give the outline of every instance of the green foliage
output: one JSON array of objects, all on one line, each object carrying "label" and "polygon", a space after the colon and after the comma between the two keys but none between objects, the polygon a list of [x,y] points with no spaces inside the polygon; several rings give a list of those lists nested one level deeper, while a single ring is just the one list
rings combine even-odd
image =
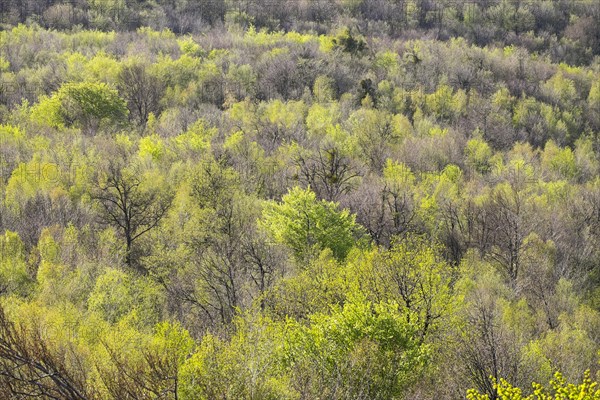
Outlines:
[{"label": "green foliage", "polygon": [[484,141],[479,139],[472,139],[467,142],[465,150],[467,165],[474,170],[480,173],[486,173],[490,170],[491,166],[490,164],[492,155],[492,151],[488,144]]},{"label": "green foliage", "polygon": [[299,320],[305,320],[311,315],[318,312],[327,312],[332,304],[338,304],[344,302],[348,294],[356,292],[356,274],[351,264],[347,265],[334,259],[329,249],[319,253],[319,258],[314,259],[297,274],[277,282],[271,290],[265,294],[265,304],[270,314],[282,318],[290,317]]},{"label": "green foliage", "polygon": [[360,37],[356,37],[351,33],[350,29],[346,28],[339,33],[337,37],[333,39],[333,44],[344,51],[349,53],[354,56],[362,54],[367,48],[366,42]]},{"label": "green foliage", "polygon": [[[600,125],[597,2],[568,0],[531,2],[485,1],[472,2],[368,0],[269,2],[258,0],[242,7],[235,1],[152,1],[98,0],[66,2],[3,2],[0,26],[0,398],[171,399],[456,399],[468,394],[475,398],[594,398],[597,387],[567,386],[587,369],[597,375],[600,325],[600,159],[598,155]],[[547,382],[556,369],[564,374],[553,387],[527,389],[529,382]]]},{"label": "green foliage", "polygon": [[19,163],[17,167],[13,170],[6,186],[7,191],[6,202],[6,206],[11,207],[17,210],[21,208],[24,202],[33,198],[43,192],[52,192],[56,195],[61,193],[59,180],[61,172],[57,164],[44,160],[40,160],[41,157],[39,153],[26,163]]},{"label": "green foliage", "polygon": [[553,141],[547,141],[542,157],[542,166],[546,168],[553,173],[554,173],[559,177],[565,179],[572,179],[576,177],[579,171],[578,170],[575,158],[573,151],[569,148],[560,149]]},{"label": "green foliage", "polygon": [[109,88],[105,83],[97,83],[84,82],[80,83],[68,83],[64,85],[54,94],[49,98],[44,98],[32,111],[32,117],[34,121],[59,128],[63,126],[69,127],[73,126],[79,128],[89,133],[95,133],[98,129],[119,126],[125,122],[128,112],[125,101],[120,98],[116,90]]},{"label": "green foliage", "polygon": [[161,140],[157,135],[153,135],[142,138],[139,143],[139,155],[141,159],[148,158],[154,161],[158,161],[164,156],[166,151],[164,145]]},{"label": "green foliage", "polygon": [[123,318],[131,318],[138,319],[144,325],[157,323],[160,317],[163,294],[155,283],[145,277],[136,277],[122,271],[109,267],[96,281],[95,286],[89,297],[88,308],[91,312],[96,312],[109,322],[116,322]]},{"label": "green foliage", "polygon": [[225,399],[298,399],[299,397],[290,385],[289,378],[281,367],[280,360],[283,344],[283,332],[279,324],[275,324],[268,319],[259,317],[248,321],[241,318],[236,319],[236,331],[229,341],[222,339],[211,334],[205,335],[197,351],[187,360],[182,369],[182,379],[180,393],[181,399],[211,399],[217,397]]},{"label": "green foliage", "polygon": [[6,231],[0,238],[0,287],[3,292],[25,295],[31,280],[27,270],[25,247],[18,234],[14,232]]},{"label": "green foliage", "polygon": [[366,294],[371,296],[375,299],[384,299],[398,302],[398,311],[414,326],[416,338],[423,343],[444,324],[443,320],[451,315],[454,306],[451,285],[453,274],[451,267],[440,257],[440,248],[430,245],[424,237],[409,235],[404,238],[397,238],[393,241],[390,249],[375,253],[372,260],[367,260],[354,274],[364,277],[362,283]]},{"label": "green foliage", "polygon": [[320,103],[325,103],[333,101],[336,97],[336,93],[333,85],[334,83],[332,79],[325,75],[319,75],[315,80],[313,88],[313,93],[316,101]]},{"label": "green foliage", "polygon": [[568,107],[572,107],[577,98],[577,91],[573,81],[565,77],[561,70],[545,83],[544,88],[553,99],[554,100]]},{"label": "green foliage", "polygon": [[420,370],[426,362],[429,353],[427,347],[420,346],[416,337],[416,330],[398,310],[398,304],[394,302],[369,303],[362,299],[356,298],[326,314],[313,314],[309,326],[303,326],[290,321],[286,327],[287,337],[285,344],[285,362],[293,371],[293,380],[306,397],[323,396],[334,399],[354,398],[360,393],[372,399],[392,399],[401,397],[406,386],[418,378]]},{"label": "green foliage", "polygon": [[[340,113],[339,107],[335,102],[326,106],[316,103],[309,108],[306,118],[306,123],[309,133],[318,137],[326,135],[328,131],[330,131],[339,123]],[[321,96],[321,94],[315,92],[315,96]]]},{"label": "green foliage", "polygon": [[425,103],[429,111],[439,119],[446,120],[461,114],[464,110],[466,99],[464,96],[464,92],[460,91],[453,93],[451,88],[443,84],[437,91],[425,97]]},{"label": "green foliage", "polygon": [[51,97],[41,97],[39,103],[31,110],[31,117],[32,121],[38,124],[61,128],[65,126],[65,122],[61,114],[61,109],[62,105],[59,96],[53,96]]},{"label": "green foliage", "polygon": [[316,251],[329,248],[337,259],[343,260],[354,245],[361,234],[360,226],[356,224],[355,217],[346,210],[339,211],[337,204],[323,200],[318,201],[315,194],[308,188],[304,190],[296,186],[285,195],[280,203],[271,202],[265,205],[261,222],[263,226],[276,241],[286,245],[291,249],[298,261],[310,259]]}]

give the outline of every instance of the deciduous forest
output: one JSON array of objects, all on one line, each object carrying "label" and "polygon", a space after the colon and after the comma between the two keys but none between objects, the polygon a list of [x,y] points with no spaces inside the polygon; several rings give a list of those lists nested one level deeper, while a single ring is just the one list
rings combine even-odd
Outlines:
[{"label": "deciduous forest", "polygon": [[539,400],[600,400],[600,113],[600,1],[591,0],[0,0],[0,399],[381,400],[400,399]]}]

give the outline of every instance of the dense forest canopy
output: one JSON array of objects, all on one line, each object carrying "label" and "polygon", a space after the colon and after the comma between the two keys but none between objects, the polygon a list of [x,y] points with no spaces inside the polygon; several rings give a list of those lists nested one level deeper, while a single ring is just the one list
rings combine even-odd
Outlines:
[{"label": "dense forest canopy", "polygon": [[0,399],[469,399],[600,399],[600,217],[600,3],[596,0],[435,0],[0,0]]}]

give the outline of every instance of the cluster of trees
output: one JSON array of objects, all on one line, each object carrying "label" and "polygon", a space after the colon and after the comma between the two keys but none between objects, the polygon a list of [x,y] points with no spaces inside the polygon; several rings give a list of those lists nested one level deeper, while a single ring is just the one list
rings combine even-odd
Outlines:
[{"label": "cluster of trees", "polygon": [[[76,399],[397,399],[598,398],[600,331],[600,63],[593,24],[584,24],[596,1],[474,2],[476,13],[490,15],[489,24],[433,25],[428,10],[442,3],[420,1],[403,3],[418,20],[408,40],[385,23],[387,2],[300,2],[280,11],[252,5],[235,17],[236,25],[217,26],[197,34],[195,28],[175,28],[194,13],[178,0],[173,14],[162,13],[163,2],[116,2],[138,22],[173,29],[128,29],[116,18],[98,22],[93,11],[108,2],[9,2],[3,2],[5,23],[28,21],[0,33],[0,398],[35,397]],[[245,3],[203,3],[210,24],[227,21],[231,8]],[[46,19],[68,6],[81,26],[64,31]],[[346,25],[327,24],[315,15],[315,7],[343,8]],[[438,31],[438,39],[457,31],[460,38],[435,40],[419,30]],[[552,381],[549,389],[531,383]]]},{"label": "cluster of trees", "polygon": [[413,38],[424,35],[446,40],[451,37],[461,36],[481,46],[495,43],[519,45],[537,53],[549,54],[556,60],[564,60],[577,64],[588,64],[600,53],[600,29],[597,22],[600,18],[600,6],[596,0],[472,0],[468,1],[448,0],[313,0],[307,1],[285,0],[155,0],[147,2],[128,0],[1,0],[0,5],[0,22],[6,25],[30,22],[35,22],[47,28],[70,29],[75,26],[94,29],[128,31],[147,25],[157,30],[168,29],[179,34],[206,32],[213,28],[247,28],[252,25],[272,30],[325,32],[341,24],[355,26],[367,35]]}]

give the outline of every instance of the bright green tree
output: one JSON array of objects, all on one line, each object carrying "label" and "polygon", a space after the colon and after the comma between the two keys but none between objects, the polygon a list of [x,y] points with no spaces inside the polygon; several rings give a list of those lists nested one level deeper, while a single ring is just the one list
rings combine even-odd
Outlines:
[{"label": "bright green tree", "polygon": [[120,126],[126,121],[128,113],[126,102],[120,98],[116,90],[103,83],[82,82],[65,84],[50,97],[44,97],[32,111],[32,119],[57,127],[74,127],[82,129],[86,133],[95,133],[100,129],[115,128]]},{"label": "bright green tree", "polygon": [[286,327],[285,362],[291,371],[293,384],[304,398],[351,399],[356,398],[381,399],[401,399],[407,386],[417,380],[429,357],[428,347],[420,344],[415,325],[407,320],[399,310],[399,306],[395,301],[372,303],[359,297],[351,300],[342,307],[333,307],[331,313],[317,313],[312,316],[310,325],[306,326],[290,321]]},{"label": "bright green tree", "polygon": [[262,224],[277,242],[287,245],[293,252],[297,260],[308,259],[314,250],[330,249],[333,253],[334,257],[340,260],[344,259],[362,232],[361,228],[355,221],[355,216],[350,214],[348,210],[339,210],[336,203],[316,200],[316,195],[309,188],[305,189],[295,187],[285,195],[280,203],[273,202],[267,203],[263,211]]}]

